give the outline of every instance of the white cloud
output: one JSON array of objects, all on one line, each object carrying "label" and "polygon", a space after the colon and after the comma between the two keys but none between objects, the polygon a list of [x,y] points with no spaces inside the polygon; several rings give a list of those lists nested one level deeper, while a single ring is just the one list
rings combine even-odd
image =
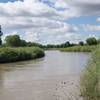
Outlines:
[{"label": "white cloud", "polygon": [[[62,22],[59,28],[50,28],[46,27],[42,28],[38,28],[38,30],[34,28],[32,28],[28,33],[27,31],[24,35],[25,40],[30,41],[34,41],[45,44],[51,43],[49,44],[56,43],[54,44],[62,43],[69,40],[69,41],[73,41],[71,40],[75,38],[73,37],[75,37],[79,34],[75,33],[79,30],[75,27],[73,27],[65,23],[62,24]],[[75,39],[76,41],[76,38]]]},{"label": "white cloud", "polygon": [[100,25],[96,25],[86,24],[88,25],[83,25],[84,29],[87,31],[92,31],[92,32],[96,31],[100,31]]},{"label": "white cloud", "polygon": [[100,22],[100,17],[98,17],[97,20],[97,22]]},{"label": "white cloud", "polygon": [[[6,30],[15,31],[19,31],[19,30],[24,33],[23,37],[27,40],[45,43],[57,43],[69,40],[71,41],[73,40],[77,41],[82,37],[78,34],[77,34],[79,30],[76,26],[70,25],[63,21],[71,17],[85,16],[96,15],[100,15],[100,0],[91,0],[91,2],[88,0],[25,0],[22,2],[23,1],[19,1],[4,3],[0,3],[0,23],[3,27]],[[95,30],[100,30],[100,26],[87,25],[87,28],[92,31]],[[52,3],[52,6],[51,6],[47,3],[42,2],[44,1],[48,1]],[[99,17],[97,20],[100,21]]]},{"label": "white cloud", "polygon": [[31,41],[35,41],[39,43],[46,44],[57,44],[67,42],[65,41],[76,42],[77,44],[78,41],[83,40],[83,38],[81,34],[76,34],[78,33],[74,34],[76,33],[65,33],[61,34],[61,33],[52,34],[48,33],[49,34],[45,33],[47,34],[43,33],[41,34],[33,33],[35,34],[31,33],[27,33],[29,32],[26,33],[24,38],[26,39],[24,40]]}]

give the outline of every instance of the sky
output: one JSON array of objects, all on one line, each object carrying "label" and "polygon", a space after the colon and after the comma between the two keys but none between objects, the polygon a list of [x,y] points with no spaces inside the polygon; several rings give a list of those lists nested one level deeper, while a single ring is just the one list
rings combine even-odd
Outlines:
[{"label": "sky", "polygon": [[58,44],[63,43],[67,41],[78,43],[80,41],[84,41],[89,37],[93,37],[100,38],[100,0],[55,0],[0,0],[0,25],[2,25],[2,29],[4,34],[2,37],[3,41],[7,35],[12,35],[16,34],[20,35],[21,38],[27,40],[25,41],[39,42],[37,43],[48,44]]}]

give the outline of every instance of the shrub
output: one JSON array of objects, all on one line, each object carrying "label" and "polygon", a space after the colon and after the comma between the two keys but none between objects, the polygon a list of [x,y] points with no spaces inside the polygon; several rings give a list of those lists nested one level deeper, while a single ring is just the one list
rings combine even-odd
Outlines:
[{"label": "shrub", "polygon": [[10,35],[6,37],[5,40],[7,45],[10,46],[15,47],[19,47],[21,43],[21,40],[19,36],[17,35]]},{"label": "shrub", "polygon": [[82,42],[81,40],[79,43],[80,46],[83,46],[84,44],[83,40]]},{"label": "shrub", "polygon": [[82,95],[84,98],[84,100],[100,100],[100,47],[94,52],[93,53],[90,60],[89,59],[89,63],[88,63],[86,68],[82,74],[81,79],[81,91]]},{"label": "shrub", "polygon": [[98,42],[99,45],[100,43],[100,37],[97,42]]},{"label": "shrub", "polygon": [[37,47],[25,47],[23,48],[0,48],[0,63],[5,63],[10,62],[21,61],[26,60],[39,58],[44,56],[44,51]]},{"label": "shrub", "polygon": [[0,36],[0,46],[2,43],[1,37]]},{"label": "shrub", "polygon": [[86,41],[88,45],[96,45],[97,43],[97,42],[96,38],[92,37],[90,39],[89,37]]},{"label": "shrub", "polygon": [[93,51],[96,47],[97,46],[74,46],[72,47],[64,48],[60,49],[61,51],[70,52],[89,52]]}]

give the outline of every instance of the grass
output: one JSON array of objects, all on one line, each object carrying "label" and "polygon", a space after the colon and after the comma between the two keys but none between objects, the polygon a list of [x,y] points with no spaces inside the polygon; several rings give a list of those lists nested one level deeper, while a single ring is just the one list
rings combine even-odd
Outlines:
[{"label": "grass", "polygon": [[86,46],[75,46],[66,48],[62,48],[59,50],[66,52],[92,52],[90,60],[89,60],[87,65],[83,72],[82,73],[80,80],[80,85],[81,89],[80,89],[82,97],[83,95],[83,100],[100,100],[100,45],[89,46],[85,45]]},{"label": "grass", "polygon": [[17,48],[3,47],[4,48],[0,48],[0,63],[6,63],[20,61],[28,60],[33,59],[44,57],[44,55],[45,55],[43,50],[37,47],[21,47]]},{"label": "grass", "polygon": [[82,74],[80,84],[81,82],[81,93],[84,98],[84,100],[100,100],[100,46],[92,53],[91,58],[88,63],[86,68]]},{"label": "grass", "polygon": [[64,48],[61,48],[60,51],[67,52],[91,52],[98,46],[93,45],[95,46],[89,46],[85,45],[87,46],[76,46]]}]

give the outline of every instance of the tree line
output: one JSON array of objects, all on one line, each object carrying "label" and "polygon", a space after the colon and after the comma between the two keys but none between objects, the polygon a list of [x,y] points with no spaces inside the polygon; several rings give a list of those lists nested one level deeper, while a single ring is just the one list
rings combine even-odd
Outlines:
[{"label": "tree line", "polygon": [[43,45],[38,43],[32,42],[28,42],[22,39],[21,39],[19,35],[8,35],[10,36],[6,36],[5,41],[5,43],[2,43],[1,46],[5,46],[16,47],[30,47],[35,46],[43,48],[63,48],[75,46],[80,45],[78,46],[91,45],[96,45],[100,43],[100,39],[97,39],[94,37],[87,38],[85,42],[81,41],[80,40],[78,44],[72,43],[71,43],[68,41],[64,43],[56,45],[46,44],[48,45]]},{"label": "tree line", "polygon": [[21,39],[19,35],[10,35],[5,38],[5,43],[2,43],[1,37],[3,34],[2,29],[0,24],[0,45],[3,46],[19,47],[28,47],[35,46],[43,48],[63,48],[70,47],[78,45],[80,46],[89,45],[96,45],[100,43],[100,39],[97,39],[94,37],[87,38],[85,42],[83,41],[79,41],[79,43],[78,44],[74,43],[69,43],[71,42],[67,41],[65,43],[54,45],[51,44],[43,45],[39,43],[32,42],[28,42],[22,39]]}]

